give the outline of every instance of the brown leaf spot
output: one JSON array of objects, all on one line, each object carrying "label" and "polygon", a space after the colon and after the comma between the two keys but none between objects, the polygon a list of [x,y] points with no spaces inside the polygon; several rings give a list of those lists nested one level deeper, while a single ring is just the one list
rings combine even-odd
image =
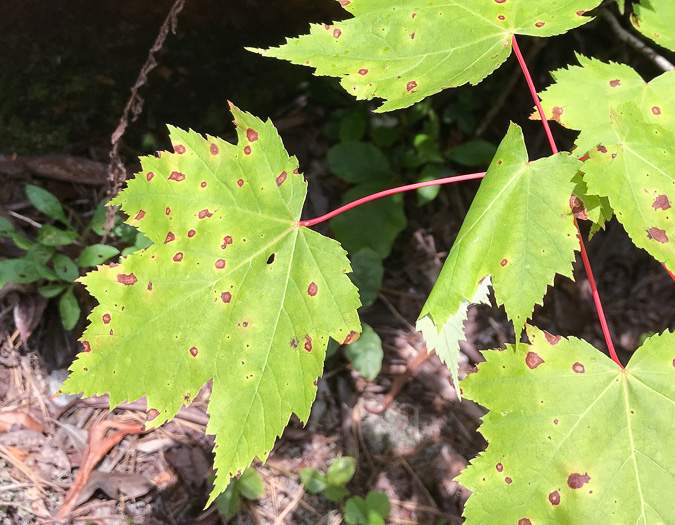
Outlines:
[{"label": "brown leaf spot", "polygon": [[549,492],[548,498],[551,504],[555,506],[559,505],[561,500],[560,494],[558,491],[554,491],[550,493]]},{"label": "brown leaf spot", "polygon": [[550,345],[557,345],[560,341],[562,336],[558,335],[553,335],[545,331],[544,330],[544,335],[547,341]]},{"label": "brown leaf spot", "polygon": [[175,240],[176,238],[174,233],[170,231],[169,231],[164,241],[164,244],[166,244]]},{"label": "brown leaf spot", "polygon": [[126,286],[129,286],[134,284],[138,281],[137,280],[136,276],[132,273],[128,274],[118,274],[117,277],[117,282],[118,282]]},{"label": "brown leaf spot", "polygon": [[147,181],[151,181],[154,176],[154,173],[152,172],[148,172],[146,175],[146,176]]},{"label": "brown leaf spot", "polygon": [[537,28],[540,28],[544,26],[545,24],[545,22],[543,22],[539,21],[541,22],[536,22],[535,25]]},{"label": "brown leaf spot", "polygon": [[311,282],[309,286],[307,291],[308,295],[312,297],[316,296],[316,295],[318,291],[318,287],[315,282]]},{"label": "brown leaf spot", "polygon": [[141,219],[145,216],[146,212],[143,210],[139,210],[135,217],[134,218],[135,220],[139,220]]},{"label": "brown leaf spot", "polygon": [[152,282],[151,280],[148,284],[148,291],[151,292],[152,292]]},{"label": "brown leaf spot", "polygon": [[359,339],[360,335],[361,334],[354,331],[350,331],[350,332],[340,344],[343,345],[348,345],[355,341]]},{"label": "brown leaf spot", "polygon": [[589,482],[591,478],[587,473],[581,474],[577,473],[573,473],[568,476],[567,485],[573,489],[577,489],[581,488],[584,484]]},{"label": "brown leaf spot", "polygon": [[218,259],[214,264],[217,269],[221,269],[225,268],[226,264],[226,261],[223,259]]},{"label": "brown leaf spot", "polygon": [[411,18],[415,18],[417,15],[417,13],[412,13]]},{"label": "brown leaf spot", "polygon": [[151,421],[158,417],[159,416],[159,412],[158,410],[153,408],[153,409],[148,410],[146,414],[146,419],[147,421]]},{"label": "brown leaf spot", "polygon": [[520,520],[519,518],[517,525],[532,525],[532,523],[530,519],[526,518],[521,518]]},{"label": "brown leaf spot", "polygon": [[668,243],[668,238],[666,234],[665,230],[660,229],[655,227],[650,227],[647,232],[648,238],[656,241],[660,243]]},{"label": "brown leaf spot", "polygon": [[250,155],[252,150],[250,145],[248,145],[244,147],[244,151],[243,149],[245,155]]},{"label": "brown leaf spot", "polygon": [[82,341],[83,348],[82,352],[86,353],[91,352],[91,346],[89,342],[87,341]]},{"label": "brown leaf spot", "polygon": [[505,20],[506,17],[504,15],[500,15],[499,14],[498,19],[502,21]]},{"label": "brown leaf spot", "polygon": [[276,178],[276,182],[277,186],[279,186],[285,182],[287,178],[287,173],[286,171],[282,171],[282,173]]},{"label": "brown leaf spot", "polygon": [[186,148],[182,145],[179,144],[174,146],[174,151],[178,154],[184,154],[186,150]]},{"label": "brown leaf spot", "polygon": [[583,364],[579,362],[575,362],[572,366],[572,370],[576,373],[578,374],[582,374],[585,373],[585,368]]},{"label": "brown leaf spot", "polygon": [[311,352],[312,350],[312,339],[309,335],[305,335],[305,339],[304,348],[307,352]]},{"label": "brown leaf spot", "polygon": [[505,258],[501,260],[500,264],[503,268],[504,267],[508,264],[508,260]]},{"label": "brown leaf spot", "polygon": [[171,209],[170,207],[166,207],[165,210],[165,215],[167,215],[167,216],[171,213]]},{"label": "brown leaf spot", "polygon": [[606,147],[601,145],[602,146],[597,146],[596,150],[602,153],[607,153],[607,149]]},{"label": "brown leaf spot", "polygon": [[221,294],[221,299],[223,302],[224,303],[229,303],[231,302],[232,296],[230,292],[224,292],[222,293]]},{"label": "brown leaf spot", "polygon": [[619,86],[621,82],[620,79],[614,79],[609,82],[609,84],[611,87],[615,87]]},{"label": "brown leaf spot", "polygon": [[207,218],[212,216],[213,214],[207,209],[203,209],[198,212],[198,218],[201,219]]},{"label": "brown leaf spot", "polygon": [[507,484],[511,484],[512,482],[512,478],[508,477],[505,477],[505,483]]},{"label": "brown leaf spot", "polygon": [[503,472],[503,464],[501,463],[497,463],[495,467],[498,472]]},{"label": "brown leaf spot", "polygon": [[187,234],[188,238],[192,238],[196,233],[197,232],[193,229],[190,229]]},{"label": "brown leaf spot", "polygon": [[296,338],[292,338],[290,342],[290,347],[297,349],[298,345],[298,341]]},{"label": "brown leaf spot", "polygon": [[558,419],[554,419],[554,421],[553,419],[554,425],[558,425],[559,421]]},{"label": "brown leaf spot", "polygon": [[253,128],[248,128],[246,132],[246,135],[249,142],[254,142],[258,140],[258,132],[252,129]]},{"label": "brown leaf spot", "polygon": [[248,322],[244,321],[242,324],[243,327],[247,327],[248,326]]},{"label": "brown leaf spot", "polygon": [[189,350],[190,354],[194,357],[196,357],[198,354],[198,350],[196,347],[192,346]]},{"label": "brown leaf spot", "polygon": [[535,352],[528,352],[525,359],[526,365],[531,369],[535,369],[545,361]]},{"label": "brown leaf spot", "polygon": [[339,0],[340,5],[344,7],[345,7],[351,3],[350,0]]},{"label": "brown leaf spot", "polygon": [[670,208],[671,206],[668,197],[664,195],[661,195],[657,196],[652,205],[655,211],[656,210],[666,210]]},{"label": "brown leaf spot", "polygon": [[333,31],[333,37],[337,39],[338,38],[341,36],[342,32],[340,29],[336,28]]},{"label": "brown leaf spot", "polygon": [[295,168],[293,171],[293,174],[297,174],[295,175],[299,174],[299,168]]},{"label": "brown leaf spot", "polygon": [[417,87],[417,85],[416,81],[409,81],[406,85],[406,90],[409,92],[415,88]]},{"label": "brown leaf spot", "polygon": [[576,14],[578,16],[583,16],[585,14],[586,10],[579,10],[581,11],[577,11]]},{"label": "brown leaf spot", "polygon": [[111,315],[108,313],[107,313],[102,316],[103,323],[107,325],[108,324],[110,323],[111,319]]},{"label": "brown leaf spot", "polygon": [[212,155],[216,155],[219,153],[219,149],[217,145],[212,143],[210,146],[210,152]]},{"label": "brown leaf spot", "polygon": [[570,198],[569,204],[572,211],[574,217],[581,220],[589,220],[583,202],[576,195],[572,195]]},{"label": "brown leaf spot", "polygon": [[238,179],[237,184],[240,187],[242,187],[244,183],[244,180],[242,179]]},{"label": "brown leaf spot", "polygon": [[415,33],[413,33],[415,32],[411,33],[410,38],[413,39],[415,38]]},{"label": "brown leaf spot", "polygon": [[201,189],[202,188],[205,188],[207,186],[207,182],[206,181],[202,181],[200,184]]},{"label": "brown leaf spot", "polygon": [[552,115],[551,119],[559,123],[560,123],[560,117],[563,113],[563,109],[555,105],[552,109]]},{"label": "brown leaf spot", "polygon": [[661,110],[660,107],[656,106],[655,106],[651,108],[653,114],[655,115],[659,115],[661,114]]},{"label": "brown leaf spot", "polygon": [[173,171],[168,178],[168,180],[171,180],[179,182],[185,180],[186,176],[182,173],[181,172]]},{"label": "brown leaf spot", "polygon": [[177,262],[181,262],[183,259],[183,253],[181,252],[177,252],[173,257],[173,261]]},{"label": "brown leaf spot", "polygon": [[226,249],[227,245],[229,245],[233,243],[233,241],[232,237],[228,235],[228,236],[223,237],[223,243],[221,246],[222,249]]},{"label": "brown leaf spot", "polygon": [[506,0],[495,0],[496,3],[500,4],[505,3]]},{"label": "brown leaf spot", "polygon": [[368,69],[364,68],[360,69],[359,68],[358,73],[359,75],[364,76],[368,73]]}]

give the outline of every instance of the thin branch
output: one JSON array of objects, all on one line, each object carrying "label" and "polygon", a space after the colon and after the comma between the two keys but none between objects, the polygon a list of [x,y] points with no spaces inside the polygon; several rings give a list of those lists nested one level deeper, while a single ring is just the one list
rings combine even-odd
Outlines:
[{"label": "thin branch", "polygon": [[[624,368],[619,359],[613,343],[597,288],[588,256],[576,219],[574,217],[574,223],[577,230],[577,235],[580,245],[580,251],[585,270],[589,281],[595,306],[610,355],[612,359],[619,367]],[[541,106],[537,92],[526,64],[518,46],[515,35],[512,35],[512,43],[514,50],[522,69],[531,93],[533,99],[536,105],[552,149],[554,154],[559,153],[554,140],[546,117]]]},{"label": "thin branch", "polygon": [[[185,0],[175,0],[160,29],[157,37],[149,52],[148,56],[140,71],[135,83],[131,90],[131,95],[126,105],[117,127],[111,138],[112,148],[110,154],[110,162],[108,168],[108,184],[107,195],[109,200],[117,196],[123,183],[126,179],[126,170],[119,154],[120,141],[130,121],[134,122],[141,113],[144,101],[139,94],[139,89],[147,83],[149,72],[156,67],[157,63],[154,55],[161,49],[170,29],[175,34],[177,23],[177,16],[184,7]],[[113,225],[116,208],[110,207],[106,216],[106,231],[110,230]]]},{"label": "thin branch", "polygon": [[626,43],[635,49],[640,52],[664,71],[670,71],[675,69],[674,65],[664,57],[660,55],[653,49],[623,27],[617,18],[606,8],[601,8],[598,12],[609,24],[611,28],[620,40]]},{"label": "thin branch", "polygon": [[430,186],[441,185],[461,181],[479,179],[485,177],[485,172],[442,178],[393,188],[372,194],[340,207],[322,216],[309,220],[299,221],[299,226],[311,226],[325,221],[348,210],[365,203],[387,196]]}]

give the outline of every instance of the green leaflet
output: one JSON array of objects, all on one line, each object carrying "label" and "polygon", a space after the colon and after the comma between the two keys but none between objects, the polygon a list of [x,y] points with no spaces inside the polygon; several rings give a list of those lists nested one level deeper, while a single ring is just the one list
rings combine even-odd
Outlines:
[{"label": "green leaflet", "polygon": [[516,334],[520,334],[536,303],[540,304],[548,285],[552,284],[556,273],[572,278],[572,264],[578,244],[575,227],[569,204],[574,185],[572,179],[581,165],[579,161],[563,153],[529,163],[521,128],[512,123],[506,136],[501,143],[467,215],[435,285],[419,317],[430,316],[439,332],[451,317],[458,314],[464,301],[469,302],[474,298],[481,282],[487,275],[491,275],[497,303],[504,304],[507,315],[514,325]]},{"label": "green leaflet", "polygon": [[[560,69],[552,73],[555,82],[541,93],[542,107],[547,118],[555,121],[568,128],[581,131],[575,143],[577,155],[581,156],[599,144],[611,144],[615,139],[610,120],[610,109],[630,101],[635,102],[648,122],[668,127],[675,127],[675,71],[664,73],[647,83],[639,74],[627,65],[614,63],[607,63],[577,54],[580,66],[570,66],[566,69]],[[536,111],[530,118],[540,119]]]},{"label": "green leaflet", "polygon": [[672,213],[671,203],[675,202],[675,135],[669,130],[644,120],[642,111],[633,103],[628,103],[611,112],[611,120],[614,139],[607,142],[616,145],[600,146],[591,151],[590,158],[582,168],[589,193],[608,198],[611,206],[635,245],[646,250],[658,261],[665,263],[668,268],[675,268],[675,218]]},{"label": "green leaflet", "polygon": [[633,5],[634,14],[631,18],[634,27],[644,35],[652,40],[661,46],[675,52],[675,3],[671,0],[640,0],[642,1]]},{"label": "green leaflet", "polygon": [[213,378],[207,432],[215,435],[217,476],[211,500],[226,488],[231,477],[248,466],[255,456],[264,460],[293,413],[306,421],[316,392],[315,380],[321,373],[329,336],[341,342],[351,339],[361,329],[356,311],[360,304],[356,290],[349,279],[350,263],[338,243],[297,225],[306,194],[306,184],[297,169],[297,160],[288,156],[273,125],[232,107],[239,141],[237,145],[174,128],[169,128],[175,153],[162,152],[160,158],[142,157],[142,169],[115,201],[155,245],[122,259],[120,265],[101,266],[81,280],[100,303],[89,316],[90,324],[82,338],[85,349],[71,367],[72,373],[62,389],[91,395],[110,391],[110,406],[147,395],[149,427],[154,427],[174,416],[182,405],[188,405],[205,382]]},{"label": "green leaflet", "polygon": [[600,5],[600,0],[561,0],[557,2],[536,2],[525,0],[496,1],[492,0],[345,0],[340,3],[354,18],[332,24],[312,25],[309,35],[287,40],[281,47],[266,50],[250,49],[257,53],[316,68],[316,75],[340,77],[342,87],[358,99],[382,98],[387,100],[377,111],[387,111],[407,107],[443,89],[470,83],[476,85],[501,65],[511,53],[511,34],[518,34],[545,37],[563,33],[592,20],[583,13]]},{"label": "green leaflet", "polygon": [[671,523],[673,515],[672,495],[675,491],[675,427],[673,421],[675,369],[673,362],[674,335],[670,332],[649,338],[635,353],[624,371],[583,340],[550,335],[533,327],[527,327],[531,345],[519,344],[502,351],[485,351],[486,362],[478,365],[478,372],[461,381],[464,395],[489,409],[480,430],[490,444],[459,477],[458,481],[474,492],[467,502],[464,513],[467,525],[483,525],[509,523],[525,525],[586,523],[596,525]]}]

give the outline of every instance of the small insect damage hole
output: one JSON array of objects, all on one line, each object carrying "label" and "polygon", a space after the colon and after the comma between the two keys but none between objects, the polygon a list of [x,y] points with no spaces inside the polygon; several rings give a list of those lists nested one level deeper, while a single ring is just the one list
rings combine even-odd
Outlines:
[{"label": "small insect damage hole", "polygon": [[270,254],[266,262],[267,265],[271,265],[275,260],[275,253],[271,253],[273,254]]}]

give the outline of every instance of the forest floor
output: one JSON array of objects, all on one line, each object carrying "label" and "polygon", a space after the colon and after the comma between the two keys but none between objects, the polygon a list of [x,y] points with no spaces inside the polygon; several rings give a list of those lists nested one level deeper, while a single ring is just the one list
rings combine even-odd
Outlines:
[{"label": "forest floor", "polygon": [[[447,368],[427,350],[414,325],[478,185],[448,186],[428,206],[417,206],[413,195],[406,199],[407,224],[386,260],[383,285],[375,303],[360,314],[383,340],[384,360],[380,376],[369,382],[355,372],[341,349],[327,360],[312,412],[305,427],[294,417],[265,463],[252,464],[264,479],[265,495],[256,501],[243,501],[239,514],[226,522],[214,506],[203,509],[211,489],[213,437],[205,434],[209,386],[174,420],[151,432],[142,431],[146,411],[143,399],[109,410],[106,397],[83,399],[59,396],[51,400],[81,344],[77,342],[93,303],[81,286],[75,290],[84,312],[74,331],[63,330],[56,303],[40,296],[35,285],[6,285],[0,293],[0,524],[54,523],[74,482],[80,489],[65,520],[74,523],[144,523],[337,525],[342,522],[342,505],[306,491],[299,478],[303,467],[325,472],[331,461],[340,456],[356,457],[357,472],[346,488],[362,498],[372,489],[386,493],[392,505],[388,524],[462,524],[461,512],[469,492],[453,480],[486,445],[477,430],[485,410],[468,399],[459,401]],[[0,116],[5,144],[0,150],[0,211],[30,238],[44,218],[31,207],[24,194],[26,183],[47,187],[81,219],[89,218],[106,192],[108,143],[134,80],[170,1],[142,11],[130,1],[88,18],[86,2],[71,0],[72,8],[52,12],[29,2],[2,43],[16,51],[29,39],[33,46],[13,64],[23,84],[16,84],[9,65],[0,79],[0,91],[11,94]],[[229,97],[244,109],[273,119],[290,153],[297,155],[309,183],[309,212],[315,217],[338,206],[345,186],[332,176],[324,159],[331,144],[324,130],[334,111],[350,101],[302,72],[284,79],[273,96],[264,88],[290,66],[231,52],[232,45],[269,45],[306,29],[303,20],[322,21],[340,15],[334,6],[318,12],[303,2],[290,2],[286,12],[269,13],[254,21],[246,11],[222,12],[224,33],[209,26],[216,19],[188,6],[145,92],[145,110],[131,127],[122,152],[130,175],[138,168],[133,158],[167,146],[162,123],[170,122],[233,139],[224,102]],[[644,252],[634,248],[619,224],[612,222],[587,245],[620,358],[626,362],[645,334],[675,327],[670,305],[675,301],[675,287],[667,273]],[[582,338],[604,351],[605,345],[581,264],[575,263],[576,282],[559,278],[531,322],[551,333]],[[471,306],[459,365],[462,378],[483,359],[479,350],[502,347],[515,339],[502,309]],[[531,102],[515,92],[496,107],[478,107],[475,119],[495,119],[483,138],[497,143],[510,118],[521,121],[534,148],[546,146],[526,121]],[[563,42],[540,50],[532,60],[545,71],[535,79],[543,87],[548,80],[546,71],[575,60],[561,51],[572,47]],[[79,29],[72,35],[52,34],[52,18],[62,16]],[[21,252],[6,239],[0,239],[0,257],[17,257]],[[514,62],[494,80],[504,86],[518,69]],[[206,53],[204,70],[195,78],[189,66]],[[56,74],[56,54],[73,69]],[[82,47],[97,33],[105,44]],[[223,90],[209,95],[214,102],[203,104],[211,85]],[[242,71],[240,83],[221,71]],[[224,36],[219,40],[194,37],[213,33]],[[445,141],[462,140],[455,129]],[[35,35],[20,24],[30,19]],[[249,0],[244,7],[256,11],[258,3]],[[440,96],[439,105],[455,103]],[[182,104],[181,93],[188,93],[188,103]],[[75,475],[90,469],[87,479]]]}]

